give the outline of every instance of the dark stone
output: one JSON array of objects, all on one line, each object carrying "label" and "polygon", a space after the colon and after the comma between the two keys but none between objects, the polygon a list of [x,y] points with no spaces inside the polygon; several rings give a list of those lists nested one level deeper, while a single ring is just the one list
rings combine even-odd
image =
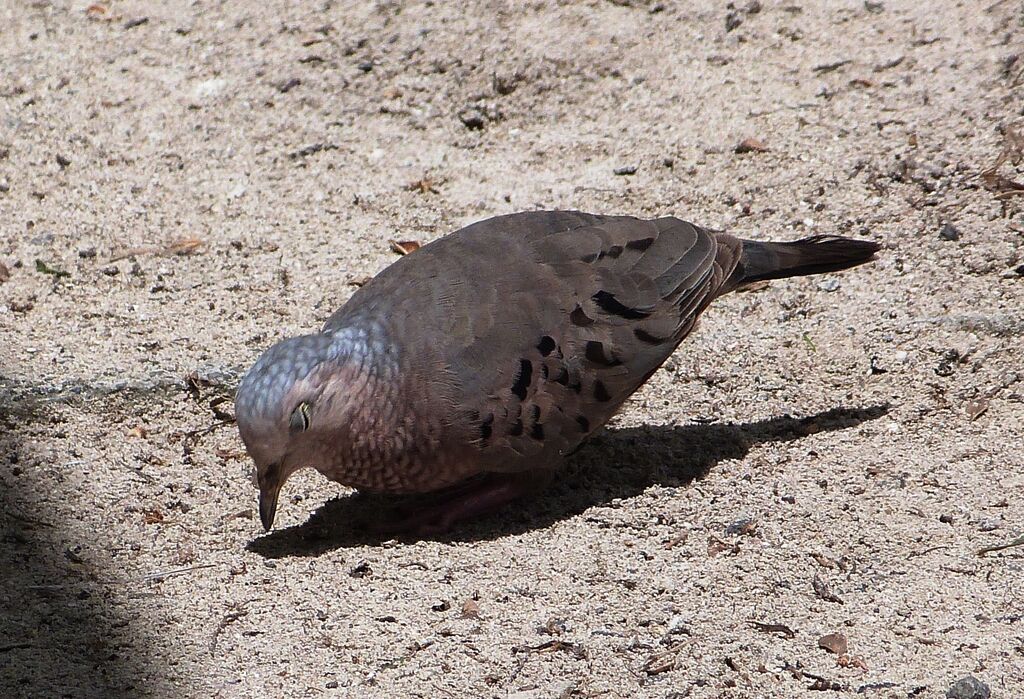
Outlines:
[{"label": "dark stone", "polygon": [[485,115],[478,109],[469,107],[462,110],[458,113],[458,117],[465,127],[472,130],[482,130],[486,122]]},{"label": "dark stone", "polygon": [[958,680],[950,687],[945,696],[949,699],[990,699],[991,695],[991,691],[987,684],[972,676],[968,675]]}]

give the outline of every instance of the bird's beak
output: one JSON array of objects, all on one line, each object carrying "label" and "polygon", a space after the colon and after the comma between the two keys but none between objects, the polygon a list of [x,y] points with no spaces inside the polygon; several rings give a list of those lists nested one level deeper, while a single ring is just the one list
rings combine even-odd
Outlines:
[{"label": "bird's beak", "polygon": [[281,483],[270,483],[260,485],[259,506],[260,518],[265,531],[269,531],[272,527],[276,512],[279,494],[281,489]]}]

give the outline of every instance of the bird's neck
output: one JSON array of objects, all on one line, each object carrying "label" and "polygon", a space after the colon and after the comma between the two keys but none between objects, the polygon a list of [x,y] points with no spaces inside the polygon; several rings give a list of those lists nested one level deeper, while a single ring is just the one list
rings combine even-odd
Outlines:
[{"label": "bird's neck", "polygon": [[327,477],[352,487],[375,488],[382,486],[376,482],[391,463],[401,460],[410,448],[410,425],[416,424],[416,406],[407,394],[410,389],[408,372],[402,371],[397,350],[379,326],[365,324],[332,330],[334,367],[325,383],[321,409],[327,412],[332,426],[315,445],[316,452],[309,462]]}]

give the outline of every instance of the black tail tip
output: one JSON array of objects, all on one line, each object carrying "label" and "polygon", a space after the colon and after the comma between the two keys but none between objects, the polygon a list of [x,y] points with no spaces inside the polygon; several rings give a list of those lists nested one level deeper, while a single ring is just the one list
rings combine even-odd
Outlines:
[{"label": "black tail tip", "polygon": [[841,271],[873,260],[881,247],[877,242],[831,235],[817,235],[790,242],[764,242],[744,241],[744,252],[741,265],[742,273],[741,284],[757,281]]},{"label": "black tail tip", "polygon": [[789,244],[796,246],[813,246],[829,254],[837,256],[848,256],[852,259],[860,258],[866,261],[881,250],[881,245],[874,241],[857,239],[832,235],[817,235],[798,240]]}]

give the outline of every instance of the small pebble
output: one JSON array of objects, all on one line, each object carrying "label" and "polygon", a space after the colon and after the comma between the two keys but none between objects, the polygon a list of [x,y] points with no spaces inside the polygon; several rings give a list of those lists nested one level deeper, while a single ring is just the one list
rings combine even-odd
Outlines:
[{"label": "small pebble", "polygon": [[726,526],[725,530],[725,534],[730,536],[743,535],[751,535],[757,530],[757,524],[756,520],[750,517],[744,517]]},{"label": "small pebble", "polygon": [[839,280],[834,278],[829,278],[819,282],[818,287],[820,289],[827,292],[833,292],[838,290],[841,285]]},{"label": "small pebble", "polygon": [[102,273],[108,276],[116,276],[120,272],[119,268],[115,265],[108,265],[101,270]]},{"label": "small pebble", "polygon": [[361,578],[366,576],[372,574],[372,570],[369,564],[365,560],[357,563],[349,572],[350,577]]},{"label": "small pebble", "polygon": [[961,236],[959,229],[951,224],[947,223],[942,226],[939,232],[939,238],[948,241],[958,241]]},{"label": "small pebble", "polygon": [[687,635],[693,635],[687,619],[680,615],[675,615],[670,620],[667,629],[667,633],[670,635],[678,635],[682,634]]},{"label": "small pebble", "polygon": [[62,154],[58,154],[56,157],[56,161],[62,170],[66,168],[71,164],[72,161]]},{"label": "small pebble", "polygon": [[954,519],[952,514],[946,513],[939,516],[939,521],[946,524],[953,524]]},{"label": "small pebble", "polygon": [[955,682],[946,693],[947,699],[990,699],[991,692],[987,684],[972,676],[968,675]]},{"label": "small pebble", "polygon": [[622,166],[614,168],[613,174],[617,176],[633,175],[638,171],[638,167],[634,165],[630,165],[628,166]]},{"label": "small pebble", "polygon": [[478,109],[471,107],[466,107],[458,113],[458,117],[464,126],[472,130],[478,130],[483,128],[486,122],[484,114]]},{"label": "small pebble", "polygon": [[83,259],[92,259],[96,257],[96,248],[91,246],[84,248],[80,248],[78,251],[78,256]]},{"label": "small pebble", "polygon": [[5,179],[0,179],[0,193],[5,193],[9,192],[10,188],[9,182]]}]

